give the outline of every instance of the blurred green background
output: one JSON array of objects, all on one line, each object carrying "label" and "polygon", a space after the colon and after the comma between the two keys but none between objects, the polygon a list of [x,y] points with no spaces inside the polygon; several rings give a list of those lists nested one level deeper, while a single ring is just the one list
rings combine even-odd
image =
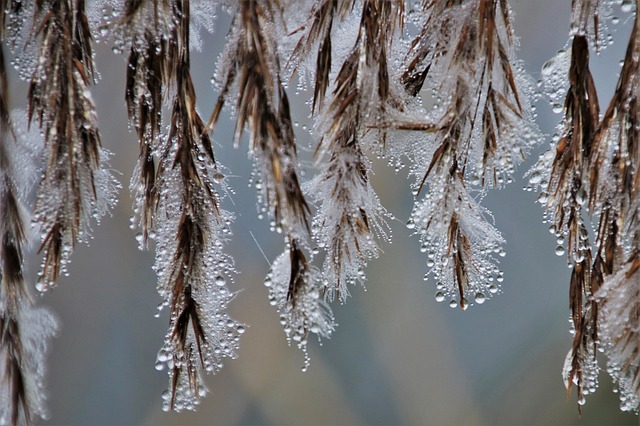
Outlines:
[{"label": "blurred green background", "polygon": [[[268,232],[268,221],[257,219],[254,189],[247,186],[251,169],[246,143],[237,150],[232,147],[232,121],[225,115],[214,136],[217,159],[230,169],[229,183],[237,193],[225,199],[225,208],[236,213],[230,250],[240,271],[231,290],[242,290],[231,304],[232,317],[247,323],[237,360],[227,360],[219,374],[205,378],[211,392],[196,413],[169,414],[161,411],[161,392],[167,387],[167,373],[154,370],[154,362],[168,323],[166,310],[158,319],[153,317],[160,299],[155,289],[156,279],[152,270],[153,252],[141,252],[128,225],[132,211],[127,186],[138,152],[134,134],[128,130],[124,100],[125,61],[106,45],[96,46],[96,61],[102,78],[92,90],[97,104],[104,146],[114,153],[111,163],[124,187],[112,216],[95,228],[92,244],[75,248],[69,276],[61,279],[57,289],[39,300],[56,311],[64,327],[53,343],[48,370],[50,424],[419,424],[618,424],[639,425],[638,416],[619,412],[617,395],[611,392],[611,379],[602,371],[600,390],[588,399],[580,420],[574,395],[567,400],[560,372],[570,343],[568,294],[569,272],[564,259],[554,255],[555,240],[548,232],[534,194],[523,191],[522,175],[547,145],[542,146],[517,173],[517,181],[503,190],[490,192],[483,203],[495,214],[496,225],[507,240],[507,256],[500,261],[505,274],[502,294],[464,312],[434,301],[435,282],[423,280],[427,262],[416,237],[410,237],[404,225],[413,203],[405,169],[397,174],[385,163],[375,162],[374,184],[384,205],[400,220],[392,223],[393,243],[383,245],[384,255],[369,265],[367,291],[354,287],[348,304],[333,306],[338,326],[331,340],[310,344],[311,368],[302,374],[303,355],[287,345],[275,310],[269,305],[263,279],[269,267],[252,235],[271,261],[282,251],[281,236]],[[512,0],[521,58],[535,80],[543,63],[564,46],[568,36],[570,0]],[[192,60],[200,113],[208,118],[216,96],[209,82],[229,24],[226,16],[221,16],[214,35],[205,34],[203,52],[194,52]],[[615,44],[593,59],[593,73],[605,108],[613,90],[630,29],[629,17],[620,13],[621,20],[614,32]],[[550,135],[561,116],[553,114],[546,99],[538,103],[539,125]],[[308,94],[291,95],[294,113],[304,121]],[[26,85],[12,80],[13,105],[25,105]],[[307,158],[315,142],[302,130],[298,134],[299,148]],[[27,277],[34,281],[39,260],[32,255],[27,266]]]}]

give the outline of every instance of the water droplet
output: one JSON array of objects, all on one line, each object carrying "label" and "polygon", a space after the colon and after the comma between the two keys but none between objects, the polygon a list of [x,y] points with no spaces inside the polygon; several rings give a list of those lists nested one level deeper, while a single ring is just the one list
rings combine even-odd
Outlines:
[{"label": "water droplet", "polygon": [[486,298],[484,294],[482,293],[477,293],[475,296],[475,302],[479,304],[483,304],[485,302]]},{"label": "water droplet", "polygon": [[539,203],[544,205],[545,204],[548,202],[548,194],[545,192],[541,192],[539,195],[538,200],[537,200]]},{"label": "water droplet", "polygon": [[633,11],[634,7],[634,1],[632,0],[623,0],[620,7],[621,7],[622,12],[626,13],[630,13]]},{"label": "water droplet", "polygon": [[555,250],[555,254],[558,256],[561,256],[565,254],[565,249],[563,245],[558,245]]},{"label": "water droplet", "polygon": [[[555,62],[553,58],[544,63],[541,71],[543,76],[548,76],[552,74],[555,67]],[[539,82],[542,83],[542,82],[543,81]]]},{"label": "water droplet", "polygon": [[449,306],[452,308],[456,308],[458,306],[458,302],[454,299],[449,302]]},{"label": "water droplet", "polygon": [[439,291],[435,295],[435,299],[437,302],[441,302],[444,301],[445,297],[444,293]]},{"label": "water droplet", "polygon": [[542,174],[538,171],[534,171],[531,175],[529,181],[531,184],[535,185],[539,184],[542,180]]},{"label": "water droplet", "polygon": [[215,281],[216,286],[221,287],[223,287],[226,283],[226,282],[225,278],[221,276],[217,276],[214,281]]},{"label": "water droplet", "polygon": [[42,293],[46,292],[48,289],[44,282],[42,280],[38,280],[36,284],[35,285],[36,290]]},{"label": "water droplet", "polygon": [[493,294],[497,293],[498,289],[498,286],[494,284],[491,284],[489,287],[489,292]]},{"label": "water droplet", "polygon": [[580,189],[576,195],[576,202],[581,206],[583,206],[585,203],[587,198],[587,194],[585,189],[584,188],[580,188]]}]

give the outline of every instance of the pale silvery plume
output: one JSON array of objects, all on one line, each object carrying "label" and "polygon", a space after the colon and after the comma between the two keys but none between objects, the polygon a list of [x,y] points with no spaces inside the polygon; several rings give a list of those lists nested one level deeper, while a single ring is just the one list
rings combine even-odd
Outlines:
[{"label": "pale silvery plume", "polygon": [[614,275],[607,277],[603,286],[596,294],[597,299],[601,313],[599,328],[608,358],[607,370],[612,377],[620,395],[620,408],[624,411],[638,411],[640,404],[640,254],[637,249],[625,263]]},{"label": "pale silvery plume", "polygon": [[[46,418],[48,414],[45,405],[46,392],[44,386],[45,354],[51,338],[58,330],[58,321],[47,309],[36,307],[25,282],[23,272],[24,254],[30,239],[28,224],[29,215],[27,205],[35,177],[41,172],[37,167],[41,154],[41,142],[37,131],[26,132],[27,124],[26,114],[19,112],[10,115],[8,108],[8,88],[4,57],[4,45],[0,49],[0,424],[29,424],[34,417]],[[0,39],[4,34],[4,19],[0,19]]]},{"label": "pale silvery plume", "polygon": [[[434,109],[421,120],[408,113],[391,127],[427,133],[426,146],[412,144],[409,156],[412,162],[411,171],[417,180],[415,186],[416,204],[408,226],[420,234],[424,252],[428,252],[428,265],[438,280],[436,299],[442,301],[447,296],[457,296],[450,303],[465,309],[475,299],[479,304],[498,289],[495,281],[503,279],[492,257],[495,252],[504,255],[502,236],[483,218],[488,213],[469,195],[472,189],[481,193],[490,187],[499,187],[511,181],[515,168],[541,139],[530,108],[531,85],[514,53],[517,43],[511,27],[512,19],[507,1],[483,0],[425,0],[421,7],[426,16],[405,57],[400,79],[408,96],[415,97],[421,95],[434,101]],[[418,197],[423,188],[428,193],[422,198]],[[399,149],[403,154],[409,150]]]},{"label": "pale silvery plume", "polygon": [[[259,174],[256,184],[261,210],[270,213],[274,230],[285,233],[290,256],[279,256],[273,288],[279,291],[286,288],[287,293],[278,306],[287,339],[291,338],[291,327],[303,328],[304,340],[301,336],[297,345],[305,352],[305,366],[309,363],[306,353],[306,337],[312,325],[307,319],[314,318],[321,300],[306,302],[306,295],[314,291],[317,279],[311,274],[303,249],[310,230],[309,220],[310,210],[300,184],[298,159],[289,103],[282,79],[280,59],[277,49],[274,26],[282,20],[279,1],[269,0],[250,0],[241,2],[233,10],[234,15],[227,45],[219,62],[217,74],[221,91],[210,120],[209,127],[214,129],[223,107],[231,95],[237,95],[235,106],[236,123],[234,138],[237,147],[247,125],[249,132],[249,155],[254,159],[255,169]],[[316,332],[327,336],[333,329],[332,325]]]},{"label": "pale silvery plume", "polygon": [[481,304],[489,297],[498,291],[497,285],[502,279],[502,272],[498,269],[494,255],[502,252],[503,239],[500,234],[487,220],[488,212],[469,196],[460,175],[448,175],[431,181],[428,192],[416,205],[413,210],[410,223],[414,224],[427,255],[427,265],[437,282],[436,301],[442,301],[449,297],[451,307],[459,305],[464,310],[473,302]]},{"label": "pale silvery plume", "polygon": [[[387,238],[385,218],[389,216],[369,183],[370,165],[364,150],[364,137],[367,131],[376,132],[368,127],[377,126],[385,119],[385,112],[394,99],[390,91],[387,52],[391,45],[396,27],[402,26],[403,4],[383,1],[364,0],[360,9],[360,23],[355,42],[339,69],[332,86],[328,105],[324,106],[325,92],[328,88],[331,65],[331,28],[334,15],[344,17],[349,4],[353,7],[355,2],[339,2],[331,5],[323,1],[316,2],[310,13],[308,29],[298,44],[293,56],[296,60],[307,55],[318,38],[323,37],[318,48],[313,108],[319,107],[319,128],[321,137],[316,150],[317,162],[325,161],[318,176],[309,184],[309,192],[313,194],[318,208],[313,220],[314,238],[325,251],[324,272],[325,286],[329,299],[339,298],[343,303],[349,295],[348,285],[364,279],[364,269],[368,260],[378,255],[377,237]],[[385,146],[386,130],[379,130],[374,145]],[[320,27],[315,21],[318,14],[324,23]],[[385,26],[379,22],[389,22]]]},{"label": "pale silvery plume", "polygon": [[273,263],[264,283],[269,289],[269,302],[276,307],[280,316],[280,322],[283,327],[289,344],[293,341],[304,354],[303,372],[307,370],[310,360],[307,348],[309,334],[315,334],[319,337],[329,338],[336,325],[331,310],[322,297],[323,288],[322,279],[322,273],[309,264],[303,253],[292,240],[287,249]]}]

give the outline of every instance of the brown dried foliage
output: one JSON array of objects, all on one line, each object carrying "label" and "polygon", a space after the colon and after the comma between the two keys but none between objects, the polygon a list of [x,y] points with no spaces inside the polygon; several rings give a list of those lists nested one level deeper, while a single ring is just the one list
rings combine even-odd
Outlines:
[{"label": "brown dried foliage", "polygon": [[305,30],[305,34],[298,42],[292,56],[291,61],[298,61],[309,55],[311,50],[315,43],[319,42],[315,69],[316,75],[312,105],[312,110],[315,114],[316,108],[322,111],[325,95],[330,83],[329,78],[329,74],[331,69],[332,53],[332,44],[331,33],[334,21],[337,16],[342,21],[350,11],[354,7],[356,0],[319,0],[314,5],[308,19],[309,24],[306,27],[302,27],[295,31]]},{"label": "brown dried foliage", "polygon": [[[499,143],[508,136],[510,129],[518,125],[517,121],[524,120],[523,111],[515,79],[515,75],[508,53],[513,43],[513,37],[507,0],[425,0],[422,6],[428,16],[419,34],[413,41],[405,60],[406,68],[400,79],[409,95],[417,97],[432,67],[446,65],[446,75],[454,76],[450,103],[439,123],[403,123],[396,128],[437,132],[437,140],[443,140],[434,157],[434,161],[442,161],[443,147],[450,146],[457,154],[456,160],[464,173],[474,129],[480,124],[482,131],[483,157],[481,179],[482,185],[487,180],[498,182],[497,171],[493,162]],[[457,22],[451,19],[452,12],[467,8],[467,16],[460,29],[456,28]],[[458,134],[458,141],[447,140],[452,133]],[[478,84],[473,86],[468,84],[469,79],[478,80]],[[424,184],[429,173],[427,171],[420,186]]]},{"label": "brown dried foliage", "polygon": [[[169,39],[170,29],[175,23],[177,13],[176,4],[163,0],[127,0],[123,17],[119,25],[123,25],[126,32],[131,33],[132,38],[127,70],[125,96],[129,119],[137,132],[140,148],[137,167],[139,171],[138,182],[143,199],[140,224],[141,223],[143,238],[142,245],[146,244],[150,230],[154,225],[155,211],[158,199],[157,188],[155,184],[155,168],[154,151],[157,147],[157,139],[161,133],[163,97],[163,90],[170,86],[175,75],[175,66],[178,62],[177,44]],[[153,18],[151,23],[141,21],[148,18],[144,13],[148,8],[153,11]],[[145,25],[145,30],[142,34],[136,31],[135,26]]]},{"label": "brown dried foliage", "polygon": [[597,338],[597,319],[598,309],[592,298],[599,284],[598,279],[592,280],[591,260],[592,256],[588,238],[588,231],[584,224],[582,216],[588,188],[587,180],[590,154],[594,136],[599,123],[599,106],[595,85],[589,69],[589,42],[586,35],[577,34],[573,37],[569,75],[569,87],[564,106],[565,115],[562,133],[558,141],[547,190],[549,197],[547,206],[551,206],[553,214],[553,224],[557,232],[562,232],[566,229],[568,236],[568,256],[573,265],[570,287],[570,305],[575,332],[572,349],[572,360],[567,385],[567,394],[571,393],[572,385],[576,383],[578,395],[582,395],[585,377],[585,369],[594,369]]},{"label": "brown dried foliage", "polygon": [[[637,170],[640,166],[640,107],[637,93],[640,71],[640,22],[637,13],[623,65],[614,95],[603,117],[602,122],[594,138],[590,158],[589,178],[590,182],[589,207],[600,214],[600,222],[598,228],[598,241],[601,248],[607,247],[606,241],[613,236],[612,249],[620,242],[617,226],[618,219],[627,235],[640,225],[640,205],[633,202],[640,197],[640,174]],[[609,249],[608,262],[609,270],[617,267],[621,260],[614,260],[614,251]],[[605,170],[611,170],[613,176],[601,176]],[[604,180],[614,184],[603,185]],[[611,149],[614,153],[609,157]]]},{"label": "brown dried foliage", "polygon": [[[46,60],[38,65],[32,77],[29,89],[29,122],[36,121],[43,129],[47,162],[44,178],[41,184],[35,209],[35,219],[41,224],[44,235],[40,249],[45,254],[40,279],[44,289],[54,286],[61,271],[61,260],[66,246],[73,246],[78,240],[87,202],[86,195],[96,200],[94,174],[100,163],[100,136],[96,126],[94,106],[84,92],[93,79],[94,71],[92,59],[91,36],[85,11],[85,0],[68,0],[52,1],[40,0],[36,2],[33,36],[39,38],[38,55]],[[61,192],[57,207],[47,205],[49,201],[48,193],[53,187]]]},{"label": "brown dried foliage", "polygon": [[[324,112],[328,128],[318,143],[315,155],[318,160],[325,152],[329,154],[329,160],[323,179],[335,181],[331,196],[334,204],[345,207],[337,224],[325,224],[333,228],[329,251],[338,280],[334,283],[336,292],[340,298],[340,278],[344,259],[365,256],[361,249],[365,239],[373,238],[369,225],[369,212],[362,206],[354,208],[352,188],[361,188],[364,193],[369,185],[366,158],[362,148],[361,139],[366,130],[365,121],[370,111],[369,99],[371,87],[362,87],[370,83],[377,85],[377,98],[374,103],[379,110],[372,113],[382,120],[386,104],[391,100],[387,59],[387,52],[391,44],[396,27],[402,27],[403,7],[401,3],[372,0],[364,0],[358,35],[353,48],[342,65],[335,80],[331,100]],[[324,95],[328,82],[330,63],[321,63],[319,58],[316,72],[317,78],[313,103],[322,106]],[[309,33],[299,41],[296,55],[309,51],[317,36],[315,23],[310,25]],[[325,40],[319,46],[318,58],[323,54],[323,50],[330,41],[330,28],[325,28]],[[348,5],[344,3],[334,4],[335,12],[346,13]],[[385,137],[384,126],[376,126],[382,131],[381,139],[383,147]],[[319,1],[313,11],[321,10],[325,3]],[[357,253],[352,253],[349,247],[353,243]],[[374,75],[374,81],[366,80],[370,74]],[[364,64],[360,63],[361,54],[366,59]]]},{"label": "brown dried foliage", "polygon": [[457,214],[453,213],[447,233],[448,239],[447,257],[452,256],[453,258],[454,278],[456,283],[459,296],[461,309],[466,309],[466,300],[464,295],[469,282],[468,274],[469,260],[472,255],[472,245],[465,233],[460,228]]},{"label": "brown dried foliage", "polygon": [[27,394],[27,386],[23,366],[22,344],[18,319],[18,314],[22,304],[30,302],[25,286],[23,275],[23,247],[26,242],[24,224],[11,174],[13,170],[8,153],[8,144],[16,143],[9,115],[8,81],[4,58],[4,45],[5,11],[8,6],[4,0],[0,6],[2,10],[0,18],[0,39],[4,43],[0,48],[0,175],[3,179],[0,183],[0,228],[1,232],[0,261],[0,351],[4,352],[5,367],[0,367],[4,374],[0,379],[9,389],[7,393],[10,399],[10,422],[15,425],[21,417],[26,423],[30,423],[30,409]]},{"label": "brown dried foliage", "polygon": [[[640,239],[640,123],[640,106],[638,102],[638,91],[640,71],[640,14],[636,13],[634,24],[627,49],[624,62],[614,94],[594,137],[590,153],[589,180],[590,184],[589,203],[591,213],[599,216],[596,238],[597,253],[593,268],[594,291],[603,286],[619,271],[626,270],[620,286],[638,287],[637,269],[640,264],[638,250]],[[605,318],[607,322],[628,322],[625,336],[609,336],[610,343],[618,347],[617,352],[628,354],[620,366],[620,375],[630,377],[635,395],[640,394],[640,337],[637,331],[640,324],[640,299],[637,294],[628,300],[628,306],[613,306],[606,297],[598,302],[607,306],[607,314],[615,318]],[[616,315],[621,315],[628,308],[629,318],[617,319]],[[631,249],[627,259],[623,249],[626,245]],[[606,294],[617,290],[608,289]]]},{"label": "brown dried foliage", "polygon": [[[176,52],[177,56],[173,62],[176,92],[173,104],[168,140],[161,154],[156,178],[161,192],[164,184],[171,184],[168,175],[175,169],[179,170],[182,190],[174,256],[169,267],[168,287],[171,291],[170,302],[171,318],[170,339],[176,352],[184,354],[184,362],[176,362],[170,375],[172,383],[170,407],[174,409],[177,388],[182,374],[188,374],[188,382],[193,394],[198,396],[198,369],[193,361],[199,358],[202,368],[204,364],[203,347],[207,342],[202,324],[203,311],[192,295],[199,283],[200,270],[204,261],[205,249],[209,245],[210,226],[207,222],[208,212],[219,214],[219,203],[213,184],[206,175],[201,172],[201,158],[215,166],[211,141],[203,121],[196,110],[196,96],[190,72],[189,39],[190,5],[188,0],[177,0],[173,5],[176,24],[168,42],[171,46],[168,50]],[[189,328],[195,337],[195,348],[189,338]]]},{"label": "brown dried foliage", "polygon": [[232,86],[236,82],[239,90],[236,103],[237,118],[234,138],[237,146],[242,136],[246,124],[250,128],[251,151],[258,158],[258,167],[264,168],[263,174],[271,184],[266,185],[266,205],[270,206],[277,223],[285,225],[289,233],[309,232],[308,218],[310,210],[301,189],[296,169],[298,162],[288,99],[281,81],[279,59],[274,42],[264,27],[275,18],[277,4],[269,0],[248,0],[239,3],[231,31],[237,33],[237,44],[228,51],[230,65],[227,71],[221,92],[209,122],[210,130],[214,129]]},{"label": "brown dried foliage", "polygon": [[290,261],[291,269],[288,289],[287,294],[287,301],[291,304],[291,308],[295,310],[299,293],[301,290],[308,282],[309,266],[304,252],[300,249],[299,244],[294,238],[289,243]]},{"label": "brown dried foliage", "polygon": [[5,13],[9,7],[15,8],[16,2],[8,2],[3,0],[0,4],[0,39],[3,43],[0,47],[0,169],[3,180],[0,184],[0,227],[1,231],[0,262],[0,276],[1,280],[0,299],[2,303],[0,315],[0,347],[5,354],[4,375],[0,380],[8,386],[10,402],[10,422],[16,425],[21,416],[28,425],[30,421],[30,410],[27,394],[26,379],[22,369],[23,363],[21,336],[17,319],[21,304],[29,301],[23,277],[23,246],[26,242],[26,235],[13,180],[11,176],[12,167],[7,151],[9,143],[16,143],[9,115],[8,80],[4,59]]}]

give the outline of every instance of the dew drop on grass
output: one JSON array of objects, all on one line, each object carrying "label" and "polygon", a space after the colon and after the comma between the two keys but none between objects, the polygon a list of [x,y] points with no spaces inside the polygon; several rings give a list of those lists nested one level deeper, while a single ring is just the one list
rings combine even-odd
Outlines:
[{"label": "dew drop on grass", "polygon": [[621,7],[622,12],[626,13],[630,13],[633,11],[634,7],[634,1],[632,0],[623,0],[620,7]]}]

